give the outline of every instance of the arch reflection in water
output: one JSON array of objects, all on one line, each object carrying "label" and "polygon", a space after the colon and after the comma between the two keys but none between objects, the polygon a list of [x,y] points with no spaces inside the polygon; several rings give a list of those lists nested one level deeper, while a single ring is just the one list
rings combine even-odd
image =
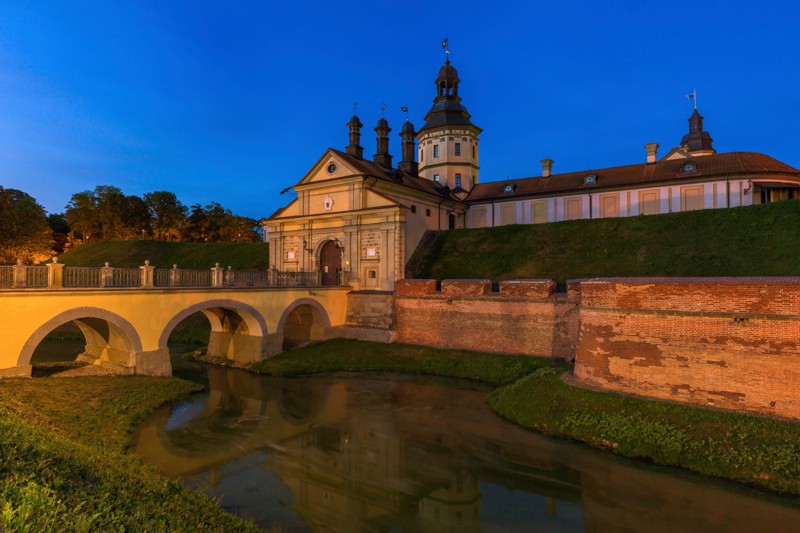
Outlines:
[{"label": "arch reflection in water", "polygon": [[385,531],[395,528],[413,531],[529,531],[533,529],[620,531],[757,531],[800,530],[800,510],[781,500],[686,475],[656,470],[572,444],[547,439],[497,419],[485,406],[485,392],[431,381],[320,378],[272,379],[223,368],[209,368],[210,394],[156,415],[141,428],[134,451],[165,473],[209,492],[228,509],[265,526],[277,523],[285,528],[307,528],[313,531]]}]

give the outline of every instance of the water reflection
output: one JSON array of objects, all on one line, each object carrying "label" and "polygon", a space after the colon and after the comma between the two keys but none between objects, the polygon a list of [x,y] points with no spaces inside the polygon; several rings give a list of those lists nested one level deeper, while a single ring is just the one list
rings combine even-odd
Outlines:
[{"label": "water reflection", "polygon": [[484,404],[485,392],[432,381],[401,379],[384,380],[351,378],[272,379],[223,368],[209,368],[210,393],[158,413],[141,427],[134,451],[166,474],[210,493],[226,508],[263,526],[278,524],[286,531],[533,531],[761,531],[800,530],[800,510],[789,502],[690,476],[650,469],[575,445],[544,438],[497,419]]}]

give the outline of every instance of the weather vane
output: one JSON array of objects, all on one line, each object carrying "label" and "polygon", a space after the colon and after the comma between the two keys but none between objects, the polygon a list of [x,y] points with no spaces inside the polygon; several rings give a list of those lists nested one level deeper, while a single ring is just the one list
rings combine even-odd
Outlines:
[{"label": "weather vane", "polygon": [[697,102],[696,89],[693,89],[693,92],[685,95],[690,101],[693,101],[695,111],[697,108]]},{"label": "weather vane", "polygon": [[408,108],[407,106],[401,106],[401,110],[406,113],[406,122],[408,122],[409,121]]},{"label": "weather vane", "polygon": [[357,110],[357,104],[358,106],[357,102],[354,102],[353,106],[354,108],[354,115],[356,114]]},{"label": "weather vane", "polygon": [[381,118],[384,118],[384,112],[387,106],[385,103],[383,103],[381,109],[382,109],[381,114]]},{"label": "weather vane", "polygon": [[449,53],[448,40],[448,36],[446,36],[442,41],[441,46],[442,44],[442,48],[445,50],[446,56],[446,60],[449,61]]}]

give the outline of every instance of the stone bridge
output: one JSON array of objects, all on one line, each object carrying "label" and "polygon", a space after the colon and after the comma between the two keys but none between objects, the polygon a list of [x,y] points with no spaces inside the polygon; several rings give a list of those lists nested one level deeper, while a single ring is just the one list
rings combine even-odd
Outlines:
[{"label": "stone bridge", "polygon": [[[204,313],[211,325],[208,354],[244,363],[255,362],[279,353],[286,346],[330,336],[332,328],[344,324],[349,286],[318,286],[314,278],[282,280],[295,286],[282,286],[279,282],[280,273],[266,273],[261,283],[253,278],[253,273],[239,273],[243,283],[236,283],[236,272],[217,267],[204,271],[181,271],[169,268],[163,276],[147,264],[139,269],[114,269],[110,267],[72,271],[56,263],[41,267],[0,267],[0,340],[0,377],[31,375],[31,357],[41,341],[57,327],[73,321],[86,338],[85,351],[77,358],[122,373],[167,376],[172,374],[167,344],[170,334],[181,321],[197,312]],[[206,286],[185,286],[188,279],[193,284]]]}]

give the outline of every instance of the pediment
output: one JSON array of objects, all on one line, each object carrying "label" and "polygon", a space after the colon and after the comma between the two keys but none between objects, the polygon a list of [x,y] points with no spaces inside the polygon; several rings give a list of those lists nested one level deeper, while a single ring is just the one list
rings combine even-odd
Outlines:
[{"label": "pediment", "polygon": [[333,180],[362,173],[334,151],[329,148],[297,185],[304,185]]}]

